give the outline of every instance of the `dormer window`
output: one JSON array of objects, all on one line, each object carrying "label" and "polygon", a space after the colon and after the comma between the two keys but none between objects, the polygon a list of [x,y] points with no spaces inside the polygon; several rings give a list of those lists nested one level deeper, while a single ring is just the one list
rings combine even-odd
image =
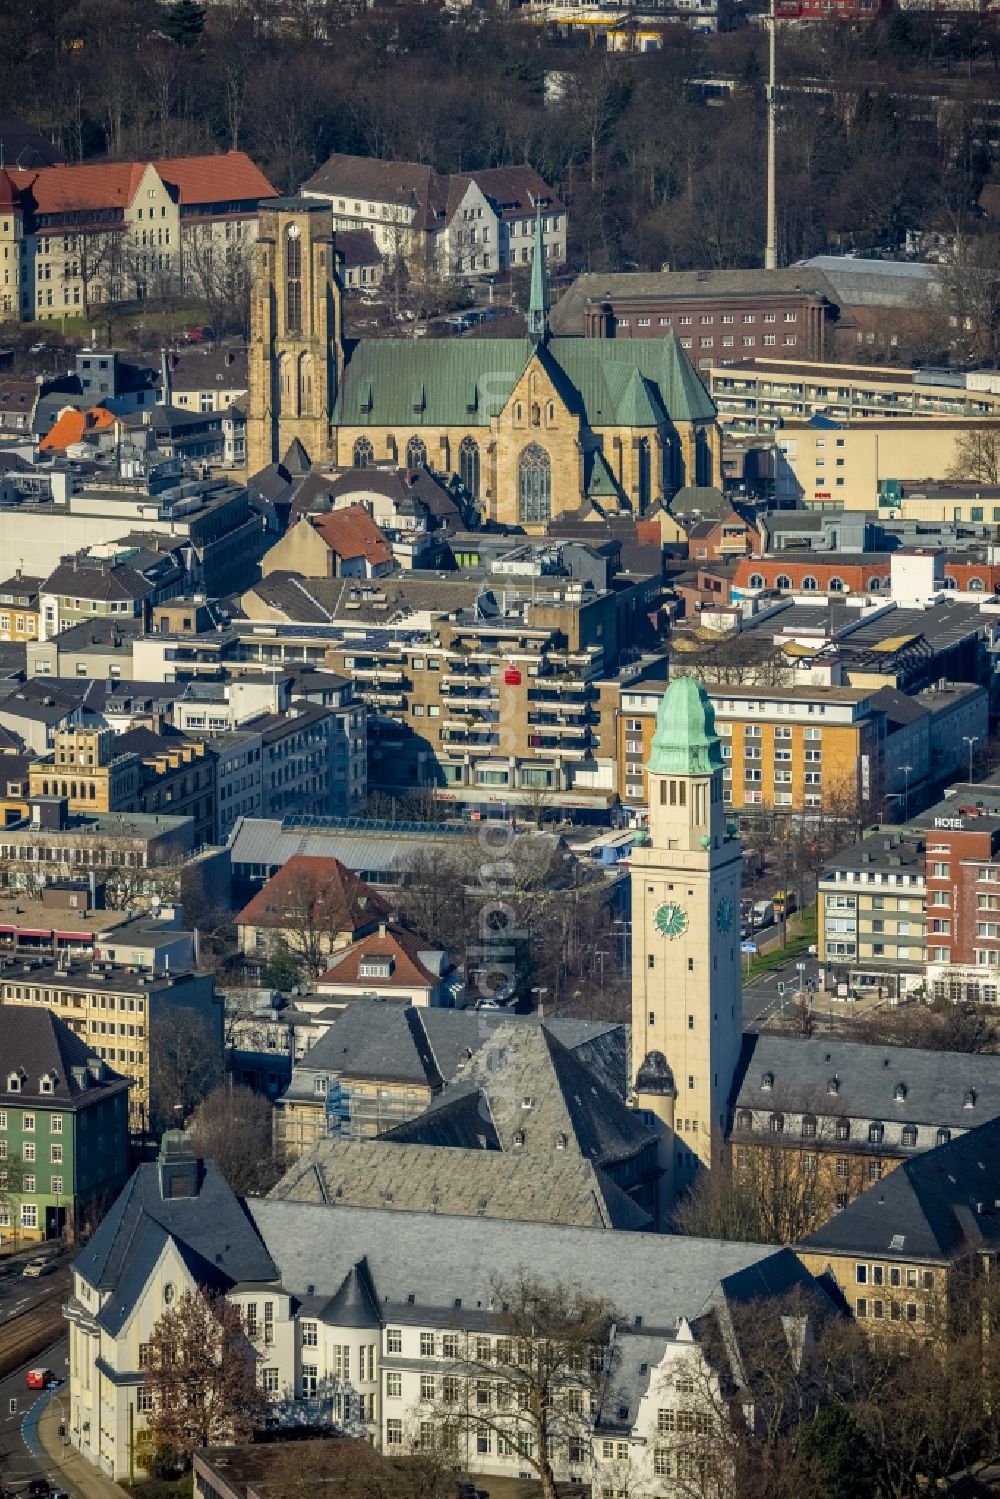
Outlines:
[{"label": "dormer window", "polygon": [[894,1092],[894,1100],[898,1102],[902,1102],[906,1100],[907,1094],[907,1087],[905,1083],[900,1082],[895,1085]]},{"label": "dormer window", "polygon": [[52,1075],[47,1073],[42,1076],[39,1083],[40,1092],[44,1094],[51,1094],[53,1091],[53,1079]]},{"label": "dormer window", "polygon": [[7,1086],[9,1092],[17,1092],[21,1091],[21,1075],[16,1072],[8,1073]]},{"label": "dormer window", "polygon": [[525,1096],[522,1100],[522,1109],[527,1110],[532,1110],[535,1106],[535,1099],[531,1096]]},{"label": "dormer window", "polygon": [[520,1148],[524,1146],[525,1142],[525,1133],[519,1130],[514,1132],[512,1139],[512,1144],[514,1148]]},{"label": "dormer window", "polygon": [[976,1103],[976,1094],[974,1089],[970,1089],[965,1093],[963,1101],[963,1107],[967,1109],[974,1108]]},{"label": "dormer window", "polygon": [[827,1088],[828,1094],[835,1096],[839,1094],[840,1088],[839,1078],[835,1076],[828,1080]]},{"label": "dormer window", "polygon": [[773,1087],[774,1080],[773,1073],[769,1072],[765,1072],[762,1076],[761,1081],[761,1088],[765,1091],[770,1091]]},{"label": "dormer window", "polygon": [[394,966],[392,956],[371,956],[361,960],[359,968],[359,977],[388,979],[392,975]]},{"label": "dormer window", "polygon": [[568,1137],[566,1133],[562,1132],[556,1136],[555,1148],[558,1150],[565,1150],[568,1145]]}]

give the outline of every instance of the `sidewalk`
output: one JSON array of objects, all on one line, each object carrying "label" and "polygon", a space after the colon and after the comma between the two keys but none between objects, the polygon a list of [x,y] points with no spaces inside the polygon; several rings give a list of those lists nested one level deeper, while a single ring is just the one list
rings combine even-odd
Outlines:
[{"label": "sidewalk", "polygon": [[68,1394],[53,1392],[43,1409],[37,1423],[37,1439],[50,1461],[53,1471],[50,1475],[54,1481],[79,1499],[128,1499],[125,1490],[88,1462],[67,1439],[60,1436],[59,1428],[63,1410],[68,1409]]}]

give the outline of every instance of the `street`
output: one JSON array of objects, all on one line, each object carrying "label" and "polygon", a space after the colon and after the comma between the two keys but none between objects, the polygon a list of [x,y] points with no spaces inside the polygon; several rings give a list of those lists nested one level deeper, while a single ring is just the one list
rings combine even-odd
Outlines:
[{"label": "street", "polygon": [[[804,994],[810,979],[818,979],[819,967],[818,960],[805,954],[796,959],[789,959],[780,967],[766,973],[743,990],[744,1024],[749,1028],[761,1028],[797,1002],[800,983]],[[825,997],[819,994],[812,996],[814,1010],[818,1000],[825,1005]],[[780,993],[779,986],[783,986],[784,992]],[[801,972],[797,964],[803,964]]]},{"label": "street", "polygon": [[66,1401],[66,1384],[52,1393],[27,1389],[26,1372],[31,1367],[47,1367],[63,1380],[68,1379],[69,1340],[65,1336],[0,1382],[0,1452],[7,1454],[7,1464],[3,1476],[6,1483],[15,1493],[25,1491],[28,1480],[39,1475],[47,1476],[55,1489],[64,1488],[59,1469],[42,1452],[34,1428],[42,1407],[40,1403],[50,1399]]},{"label": "street", "polygon": [[61,1287],[64,1293],[68,1293],[70,1282],[68,1268],[64,1265],[49,1275],[36,1278],[24,1278],[22,1272],[27,1256],[0,1262],[0,1328],[14,1317],[30,1309],[48,1292],[54,1287]]}]

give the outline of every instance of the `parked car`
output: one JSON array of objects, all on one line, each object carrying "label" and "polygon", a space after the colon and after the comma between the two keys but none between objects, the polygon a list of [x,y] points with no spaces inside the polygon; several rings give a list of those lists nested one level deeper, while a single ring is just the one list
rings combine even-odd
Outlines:
[{"label": "parked car", "polygon": [[47,1275],[55,1269],[54,1263],[48,1259],[37,1257],[25,1263],[22,1273],[23,1278],[35,1278]]},{"label": "parked car", "polygon": [[39,1366],[28,1370],[26,1377],[26,1384],[29,1389],[41,1390],[55,1387],[61,1382],[56,1374],[49,1368]]}]

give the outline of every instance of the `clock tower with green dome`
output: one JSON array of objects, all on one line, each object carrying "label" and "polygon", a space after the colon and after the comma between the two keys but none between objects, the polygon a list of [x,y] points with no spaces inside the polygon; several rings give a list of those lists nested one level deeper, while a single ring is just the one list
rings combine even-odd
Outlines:
[{"label": "clock tower with green dome", "polygon": [[685,1191],[701,1168],[717,1165],[723,1144],[730,1090],[740,1053],[742,1034],[739,901],[742,854],[738,840],[727,832],[722,776],[723,762],[712,706],[702,686],[690,677],[672,680],[661,701],[647,768],[650,810],[647,841],[636,845],[632,853],[633,1037],[637,1106],[651,1110],[674,1134],[671,1170],[673,1196]]}]

